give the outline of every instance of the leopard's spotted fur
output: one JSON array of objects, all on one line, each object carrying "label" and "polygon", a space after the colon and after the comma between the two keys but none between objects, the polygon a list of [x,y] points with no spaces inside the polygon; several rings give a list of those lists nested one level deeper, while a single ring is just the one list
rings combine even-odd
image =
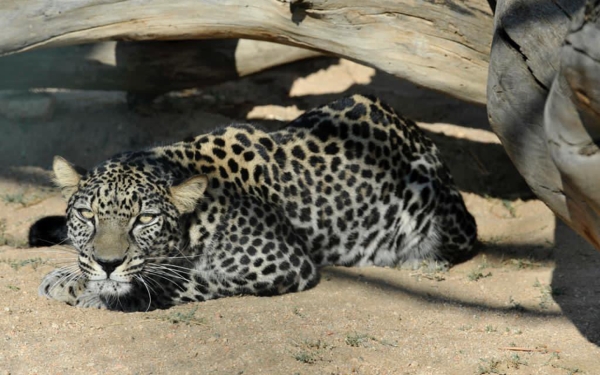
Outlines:
[{"label": "leopard's spotted fur", "polygon": [[391,108],[374,98],[356,95],[309,111],[280,131],[268,133],[246,124],[228,126],[186,142],[116,156],[82,175],[63,159],[57,158],[54,167],[57,180],[68,200],[67,214],[69,239],[78,251],[78,271],[68,268],[57,269],[46,276],[40,287],[41,294],[73,305],[124,310],[141,310],[241,294],[269,295],[303,290],[312,287],[318,281],[318,267],[326,265],[360,266],[369,265],[388,266],[403,263],[416,266],[423,261],[453,262],[471,252],[476,235],[476,226],[439,155],[437,148],[412,122],[397,115]]}]

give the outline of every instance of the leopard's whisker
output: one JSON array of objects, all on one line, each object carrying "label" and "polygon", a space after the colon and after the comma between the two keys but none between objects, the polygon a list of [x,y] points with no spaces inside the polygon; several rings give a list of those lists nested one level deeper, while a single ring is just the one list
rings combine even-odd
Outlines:
[{"label": "leopard's whisker", "polygon": [[[153,279],[152,274],[144,273],[140,274],[140,276],[141,277],[143,277],[148,283],[152,283],[157,287],[158,287],[163,291],[165,291],[165,286],[156,280]],[[155,289],[152,290],[155,291]]]},{"label": "leopard's whisker", "polygon": [[46,260],[46,261],[55,265],[74,264],[76,267],[77,265],[76,260],[70,260],[62,258],[50,258]]},{"label": "leopard's whisker", "polygon": [[155,270],[145,270],[146,273],[162,277],[168,280],[170,280],[165,276],[170,276],[183,281],[188,281],[188,279],[180,275],[174,273],[170,273],[164,270],[159,270],[161,271]]},{"label": "leopard's whisker", "polygon": [[195,269],[192,267],[186,267],[173,264],[165,263],[159,264],[147,263],[146,266],[156,268],[165,268],[178,269],[184,271],[192,271]]},{"label": "leopard's whisker", "polygon": [[40,249],[27,249],[28,253],[40,253],[44,254],[51,253],[66,253],[72,255],[78,255],[78,251],[70,251],[65,249],[50,247],[52,248]]},{"label": "leopard's whisker", "polygon": [[146,309],[146,312],[148,312],[151,306],[152,300],[152,298],[149,286],[148,285],[144,279],[140,275],[136,275],[136,278],[143,284],[146,289],[148,296],[149,300],[148,305]]},{"label": "leopard's whisker", "polygon": [[189,273],[178,270],[174,270],[169,268],[149,268],[148,271],[166,274],[169,274],[177,277],[183,280],[188,280],[189,278]]},{"label": "leopard's whisker", "polygon": [[193,261],[191,260],[190,260],[188,256],[186,256],[182,250],[177,246],[174,246],[174,247],[181,256],[185,259],[191,262]]},{"label": "leopard's whisker", "polygon": [[49,292],[53,292],[61,283],[66,283],[77,280],[78,278],[82,276],[79,269],[75,270],[70,270],[70,268],[68,267],[63,267],[62,270],[67,271],[64,275],[59,278],[50,289]]},{"label": "leopard's whisker", "polygon": [[154,257],[147,257],[144,259],[151,260],[166,260],[181,259],[185,259],[191,261],[190,257],[188,256],[158,256]]},{"label": "leopard's whisker", "polygon": [[146,286],[152,293],[157,294],[155,289],[150,285],[150,281],[145,278],[144,275],[140,274],[138,274],[134,276],[141,281],[148,283],[146,285]]}]

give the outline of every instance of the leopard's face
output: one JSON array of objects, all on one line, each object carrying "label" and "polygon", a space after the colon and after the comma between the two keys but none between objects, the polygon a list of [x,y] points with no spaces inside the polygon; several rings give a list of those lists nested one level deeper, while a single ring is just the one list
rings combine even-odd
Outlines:
[{"label": "leopard's face", "polygon": [[154,162],[150,164],[121,157],[106,162],[82,176],[77,169],[62,158],[56,157],[53,166],[57,183],[68,200],[67,215],[68,236],[78,251],[78,268],[87,281],[89,291],[109,297],[123,295],[133,290],[134,285],[144,284],[147,290],[151,287],[146,283],[158,278],[177,279],[182,268],[168,267],[161,263],[171,262],[173,257],[184,258],[183,249],[185,237],[180,224],[183,215],[194,211],[207,186],[206,176],[196,176],[172,186],[170,178],[158,172]]},{"label": "leopard's face", "polygon": [[80,182],[78,189],[70,199],[67,212],[68,234],[70,239],[79,252],[78,261],[80,271],[89,281],[89,287],[101,294],[112,295],[120,295],[128,293],[134,284],[142,281],[145,275],[160,273],[160,263],[178,254],[183,243],[182,232],[179,225],[181,214],[170,199],[168,188],[145,179],[143,174],[132,174],[115,169],[102,174],[94,174]]}]

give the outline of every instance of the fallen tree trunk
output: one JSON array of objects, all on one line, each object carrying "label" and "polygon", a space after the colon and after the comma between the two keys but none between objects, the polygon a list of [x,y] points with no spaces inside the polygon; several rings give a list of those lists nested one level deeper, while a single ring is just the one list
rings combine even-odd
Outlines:
[{"label": "fallen tree trunk", "polygon": [[600,0],[588,1],[587,8],[576,17],[561,49],[561,63],[559,72],[554,81],[545,108],[544,126],[550,154],[559,171],[567,209],[564,219],[596,247],[600,250],[600,69]]},{"label": "fallen tree trunk", "polygon": [[250,40],[220,40],[153,42],[106,42],[91,44],[34,50],[7,56],[0,58],[0,89],[58,88],[104,90],[118,90],[150,95],[159,94],[174,90],[204,87],[252,74],[279,65],[321,55],[314,51],[273,43]]},{"label": "fallen tree trunk", "polygon": [[323,51],[364,63],[416,83],[466,100],[484,103],[489,49],[491,39],[492,21],[491,11],[486,0],[468,0],[460,2],[424,2],[381,0],[250,0],[192,1],[150,0],[143,3],[112,0],[73,0],[66,2],[42,0],[5,0],[0,3],[0,23],[4,26],[0,42],[0,55],[18,52],[43,46],[47,47],[95,42],[103,40],[176,40],[222,38],[245,38],[266,40]]},{"label": "fallen tree trunk", "polygon": [[492,47],[488,91],[488,111],[491,124],[517,168],[535,193],[566,223],[596,247],[600,249],[600,157],[600,60],[600,0],[589,1],[585,10],[583,0],[562,0],[541,3],[524,0],[505,0],[498,2],[496,9],[496,28]]},{"label": "fallen tree trunk", "polygon": [[492,44],[490,68],[488,80],[488,103],[487,107],[491,126],[500,139],[506,151],[535,194],[542,198],[553,210],[561,215],[565,212],[563,197],[558,184],[560,180],[559,173],[548,152],[543,126],[543,113],[550,86],[557,73],[560,61],[560,47],[568,29],[570,18],[582,5],[584,0],[563,0],[575,5],[566,12],[555,2],[536,2],[529,0],[500,0],[496,7],[495,32]]}]

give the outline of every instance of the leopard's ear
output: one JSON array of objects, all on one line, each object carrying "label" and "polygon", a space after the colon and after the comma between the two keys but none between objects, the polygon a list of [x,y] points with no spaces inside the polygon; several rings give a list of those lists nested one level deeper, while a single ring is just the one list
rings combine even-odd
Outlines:
[{"label": "leopard's ear", "polygon": [[80,174],[81,168],[76,167],[60,156],[55,156],[53,163],[54,179],[55,182],[61,190],[63,196],[67,201],[77,190],[79,181],[80,181],[82,174]]},{"label": "leopard's ear", "polygon": [[181,214],[193,212],[196,208],[198,202],[203,196],[208,184],[208,177],[202,175],[192,177],[177,185],[170,188],[172,200],[174,204]]}]

